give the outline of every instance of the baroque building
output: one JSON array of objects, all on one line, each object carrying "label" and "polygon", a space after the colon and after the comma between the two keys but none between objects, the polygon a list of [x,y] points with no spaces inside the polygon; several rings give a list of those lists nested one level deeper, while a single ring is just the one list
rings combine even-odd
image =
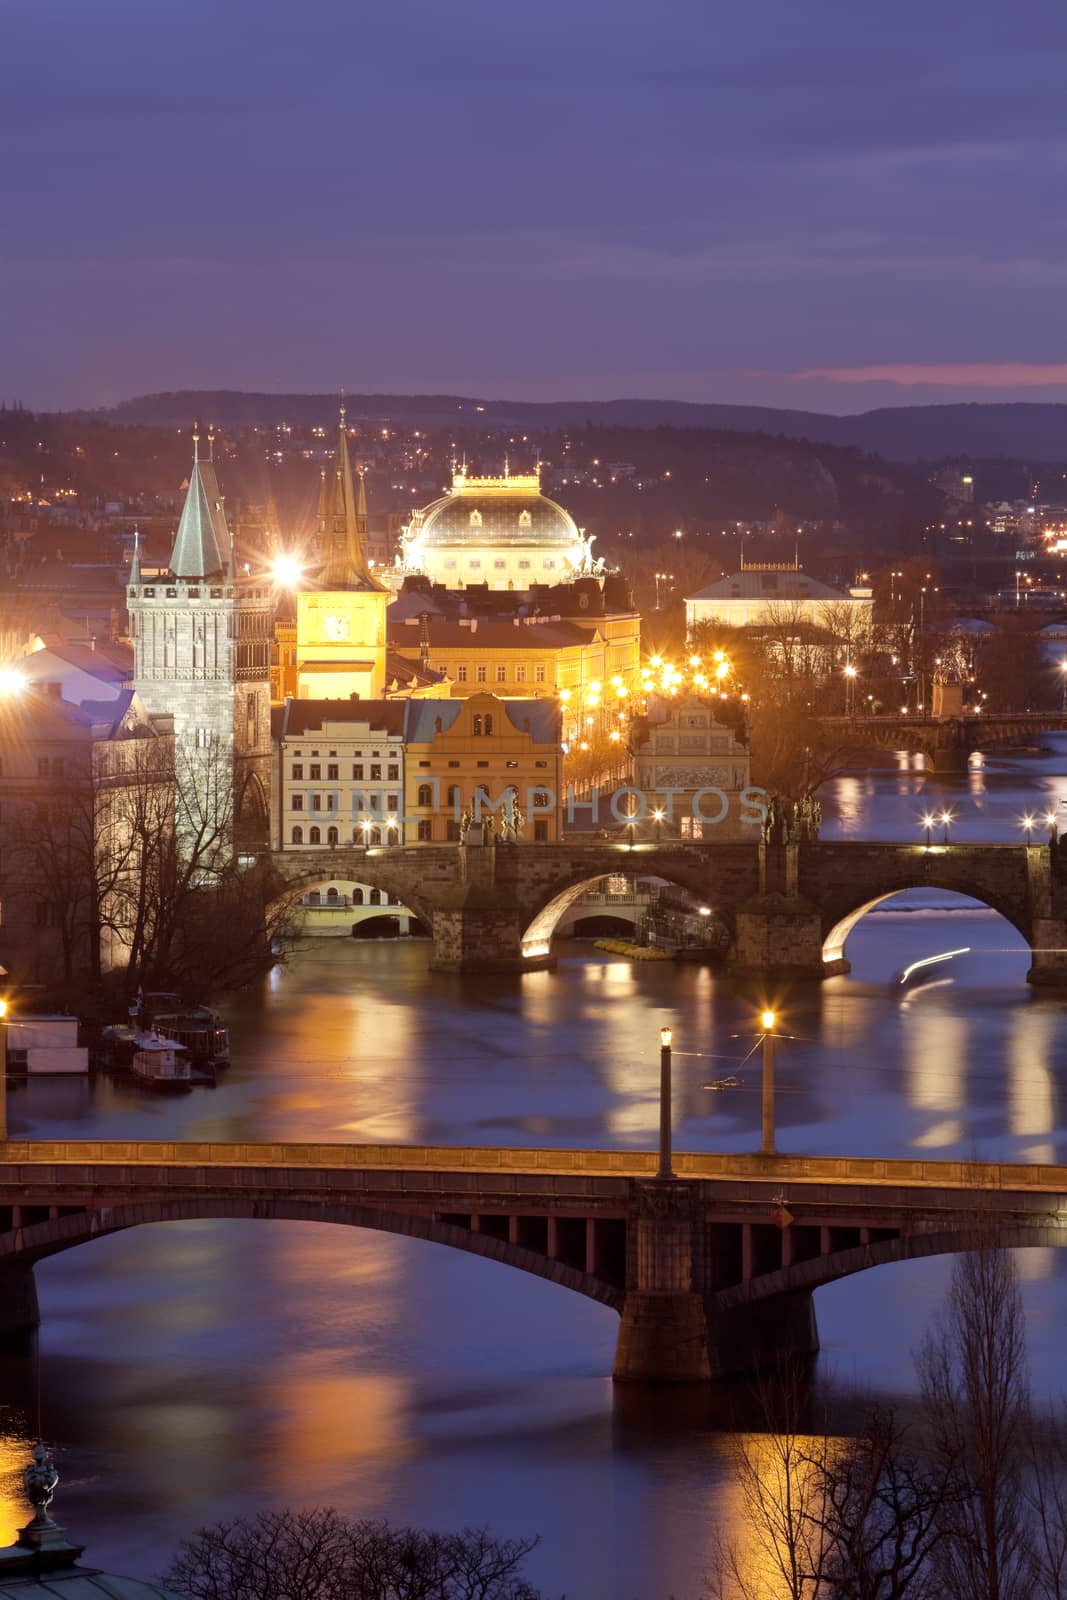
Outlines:
[{"label": "baroque building", "polygon": [[480,583],[496,590],[521,590],[603,568],[603,562],[592,562],[590,539],[585,538],[565,509],[541,492],[540,474],[472,476],[462,469],[453,472],[451,491],[415,513],[402,538],[396,574],[420,573],[452,590]]},{"label": "baroque building", "polygon": [[173,714],[176,764],[184,826],[199,831],[216,826],[247,849],[267,843],[270,769],[270,653],[273,628],[273,596],[268,582],[237,576],[235,557],[213,461],[200,459],[199,425],[195,427],[192,472],[167,571],[154,577],[143,576],[136,549],[126,592],[134,656],[133,687],[149,712]]}]

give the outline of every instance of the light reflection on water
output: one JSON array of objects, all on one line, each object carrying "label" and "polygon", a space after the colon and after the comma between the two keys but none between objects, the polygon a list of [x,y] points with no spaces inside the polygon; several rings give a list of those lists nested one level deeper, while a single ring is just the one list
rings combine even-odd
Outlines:
[{"label": "light reflection on water", "polygon": [[[201,1221],[148,1228],[96,1242],[40,1265],[45,1431],[58,1444],[66,1485],[56,1509],[98,1562],[149,1575],[180,1536],[206,1521],[268,1504],[318,1503],[440,1527],[487,1523],[502,1534],[542,1533],[531,1574],[548,1590],[596,1599],[698,1594],[716,1521],[732,1504],[720,1399],[686,1403],[680,1419],[670,1398],[615,1397],[608,1379],[617,1319],[603,1307],[488,1262],[414,1241],[326,1226]],[[745,998],[707,971],[567,954],[556,974],[465,982],[429,973],[427,948],[317,941],[229,1011],[236,1059],[219,1088],[168,1102],[102,1081],[23,1085],[11,1094],[11,1132],[80,1137],[292,1138],[652,1147],[657,1133],[657,1031],[665,1019],[675,1028],[679,1147],[742,1150],[759,1143],[756,1063],[738,1070],[754,1024]],[[1000,917],[975,908],[883,910],[863,920],[848,940],[853,973],[792,996],[782,1023],[796,1038],[779,1049],[779,1145],[789,1151],[1064,1160],[1065,1002],[1026,989],[1027,951]],[[912,1387],[910,1354],[942,1292],[948,1265],[935,1259],[881,1270],[819,1291],[823,1374],[893,1392]],[[1062,764],[1046,759],[972,773],[952,787],[910,772],[842,778],[827,830],[906,839],[923,804],[955,804],[960,827],[1009,838],[1015,815],[1067,790]],[[1063,1258],[1051,1250],[1022,1253],[1036,1382],[1058,1384],[1065,1303]],[[0,1538],[23,1519],[13,1478],[33,1411],[32,1380],[12,1368],[0,1387]],[[901,992],[890,981],[904,962],[964,944],[973,948],[928,984]],[[736,1070],[739,1087],[712,1094],[701,1085]]]}]

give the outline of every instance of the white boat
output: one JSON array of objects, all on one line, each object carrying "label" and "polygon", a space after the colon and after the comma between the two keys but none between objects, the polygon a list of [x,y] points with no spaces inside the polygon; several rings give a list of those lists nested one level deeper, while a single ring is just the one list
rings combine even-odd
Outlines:
[{"label": "white boat", "polygon": [[192,1089],[192,1065],[187,1051],[184,1045],[153,1030],[146,1032],[138,1032],[135,1037],[135,1047],[130,1064],[130,1072],[135,1079],[152,1088],[178,1091]]}]

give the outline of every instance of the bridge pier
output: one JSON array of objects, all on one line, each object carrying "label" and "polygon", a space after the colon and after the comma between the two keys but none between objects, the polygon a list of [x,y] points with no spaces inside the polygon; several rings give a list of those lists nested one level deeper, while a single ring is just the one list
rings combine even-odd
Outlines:
[{"label": "bridge pier", "polygon": [[0,1340],[9,1340],[32,1331],[40,1325],[40,1316],[34,1274],[32,1265],[23,1264],[3,1268],[0,1272]]},{"label": "bridge pier", "polygon": [[613,1375],[616,1382],[687,1383],[708,1381],[711,1375],[704,1301],[693,1284],[694,1233],[698,1224],[699,1202],[696,1184],[670,1179],[636,1183],[637,1215],[633,1225],[635,1237],[628,1265],[628,1280],[617,1343]]},{"label": "bridge pier", "polygon": [[821,917],[808,900],[773,892],[747,902],[736,914],[734,944],[729,965],[731,973],[738,976],[781,977],[821,980],[835,971],[848,970],[848,963],[829,966],[823,962],[823,934]]},{"label": "bridge pier", "polygon": [[709,1304],[708,1318],[711,1361],[714,1377],[748,1376],[761,1370],[771,1370],[784,1362],[814,1358],[820,1347],[813,1297],[810,1291],[798,1291],[716,1313]]},{"label": "bridge pier", "polygon": [[1036,918],[1033,923],[1031,949],[1032,963],[1027,973],[1027,982],[1036,987],[1067,988],[1067,918]]}]

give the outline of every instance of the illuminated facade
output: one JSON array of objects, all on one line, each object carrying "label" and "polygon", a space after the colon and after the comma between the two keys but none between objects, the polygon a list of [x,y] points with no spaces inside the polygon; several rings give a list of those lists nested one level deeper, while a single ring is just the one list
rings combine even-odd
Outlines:
[{"label": "illuminated facade", "polygon": [[[132,686],[149,713],[173,715],[176,760],[181,788],[195,794],[196,806],[249,846],[266,842],[270,752],[270,657],[274,600],[268,584],[236,577],[233,547],[212,460],[200,459],[198,431],[194,431],[194,459],[186,497],[166,574],[143,579],[136,549],[126,590],[134,657]],[[188,824],[202,830],[204,815]]]},{"label": "illuminated facade", "polygon": [[562,507],[541,492],[539,474],[470,477],[465,471],[455,471],[450,492],[416,513],[402,535],[398,573],[420,573],[451,589],[482,583],[495,590],[526,590],[536,583],[549,584],[604,565],[592,561],[589,541]]},{"label": "illuminated facade", "polygon": [[365,557],[361,524],[366,523],[365,502],[361,513],[354,491],[344,414],[342,407],[335,467],[323,475],[319,511],[319,535],[324,564],[316,587],[297,594],[295,669],[297,696],[302,699],[379,699],[384,692],[386,681],[386,611],[391,595],[371,573]]},{"label": "illuminated facade", "polygon": [[501,803],[507,790],[513,789],[524,814],[521,841],[546,842],[560,837],[561,753],[559,708],[551,701],[507,701],[483,692],[463,701],[413,701],[408,704],[406,723],[406,795],[407,841],[436,843],[459,840],[463,811],[473,812],[477,795],[493,818],[498,836],[504,815]]}]

